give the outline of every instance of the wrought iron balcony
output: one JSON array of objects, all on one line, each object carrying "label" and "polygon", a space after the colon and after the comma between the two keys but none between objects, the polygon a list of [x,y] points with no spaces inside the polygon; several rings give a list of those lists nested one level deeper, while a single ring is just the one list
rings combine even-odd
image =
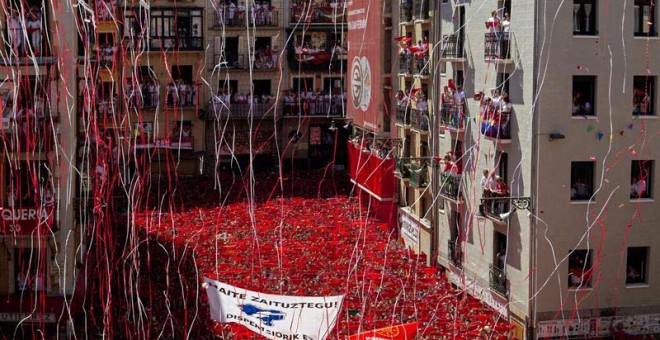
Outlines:
[{"label": "wrought iron balcony", "polygon": [[342,102],[335,99],[330,99],[322,98],[322,99],[293,102],[294,103],[282,103],[282,112],[284,116],[343,116],[345,104]]},{"label": "wrought iron balcony", "polygon": [[198,105],[199,91],[199,86],[196,84],[172,83],[166,86],[166,105],[169,107],[195,107]]},{"label": "wrought iron balcony", "polygon": [[214,119],[242,119],[252,117],[257,119],[271,116],[274,112],[275,102],[263,103],[255,103],[251,104],[247,103],[223,103],[219,98],[210,100],[208,106],[208,110],[211,114],[207,118]]},{"label": "wrought iron balcony", "polygon": [[462,258],[460,245],[457,240],[448,240],[448,259],[450,263],[457,267],[461,268],[462,266]]},{"label": "wrought iron balcony", "polygon": [[410,116],[410,123],[413,129],[420,131],[427,132],[429,129],[429,120],[428,111],[423,112],[413,109]]},{"label": "wrought iron balcony", "polygon": [[130,108],[141,109],[153,108],[157,107],[160,103],[160,85],[145,83],[140,85],[140,89],[133,89],[133,87],[129,85],[126,89],[126,99]]},{"label": "wrought iron balcony", "polygon": [[412,12],[413,14],[413,6],[411,2],[411,0],[400,0],[400,21],[401,23],[412,22],[413,17]]},{"label": "wrought iron balcony", "polygon": [[442,58],[448,59],[457,58],[464,58],[464,43],[462,35],[458,33],[448,35],[444,35],[442,39]]},{"label": "wrought iron balcony", "polygon": [[410,125],[411,123],[411,114],[412,110],[411,110],[410,106],[397,106],[396,113],[396,123],[400,125]]},{"label": "wrought iron balcony", "polygon": [[182,35],[163,37],[149,37],[149,50],[153,52],[166,51],[202,51],[204,38],[201,36],[193,36],[189,34],[180,34]]},{"label": "wrought iron balcony", "polygon": [[482,116],[484,118],[481,124],[480,130],[482,134],[490,139],[497,140],[505,141],[510,141],[511,137],[510,124],[510,113],[500,112],[490,112]]},{"label": "wrought iron balcony", "polygon": [[224,10],[219,7],[217,10],[212,12],[211,15],[212,15],[210,29],[235,28],[246,28],[246,20],[245,13],[239,16],[235,11],[231,12]]},{"label": "wrought iron balcony", "polygon": [[503,296],[508,296],[508,284],[507,276],[505,270],[494,265],[490,265],[490,273],[489,278],[490,288],[497,293]]},{"label": "wrought iron balcony", "polygon": [[415,57],[415,73],[416,75],[425,76],[429,76],[429,71],[430,67],[429,62],[429,58],[428,54],[424,54],[424,55],[420,57],[418,56]]},{"label": "wrought iron balcony", "polygon": [[428,167],[424,162],[420,165],[415,164],[411,163],[409,167],[410,171],[410,186],[417,188],[426,188],[429,184]]},{"label": "wrought iron balcony", "polygon": [[399,74],[412,74],[412,57],[409,55],[404,54],[400,54],[399,59]]},{"label": "wrought iron balcony", "polygon": [[484,59],[492,59],[507,60],[511,59],[511,53],[512,33],[486,33],[484,40]]},{"label": "wrought iron balcony", "polygon": [[251,13],[249,18],[250,24],[256,27],[275,27],[279,26],[279,12],[274,10],[262,10]]},{"label": "wrought iron balcony", "polygon": [[457,130],[461,130],[465,127],[466,121],[466,116],[464,113],[464,109],[463,105],[443,104],[441,109],[440,122],[443,127],[452,129]]},{"label": "wrought iron balcony", "polygon": [[413,0],[413,20],[428,20],[429,18],[429,1],[432,1],[430,0]]},{"label": "wrought iron balcony", "polygon": [[292,2],[290,10],[290,24],[295,25],[299,23],[304,24],[346,24],[346,10],[342,2],[338,1],[332,3],[320,5],[320,3],[312,2],[305,0],[297,0]]},{"label": "wrought iron balcony", "polygon": [[504,214],[510,211],[510,197],[499,197],[495,194],[491,192],[490,197],[481,199],[481,205],[483,209],[486,216],[497,221],[504,221],[499,215]]},{"label": "wrought iron balcony", "polygon": [[445,172],[441,174],[441,184],[440,182],[441,188],[440,193],[444,196],[455,201],[460,201],[460,193],[461,175],[455,174],[451,172]]}]

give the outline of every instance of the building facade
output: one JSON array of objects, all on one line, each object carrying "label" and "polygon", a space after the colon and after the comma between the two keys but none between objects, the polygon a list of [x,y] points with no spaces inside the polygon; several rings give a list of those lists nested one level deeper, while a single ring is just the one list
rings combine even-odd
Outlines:
[{"label": "building facade", "polygon": [[[649,1],[609,3],[593,0],[545,3],[521,3],[502,0],[476,4],[463,1],[431,1],[428,16],[436,30],[429,28],[430,62],[429,88],[424,89],[424,74],[415,72],[416,49],[408,46],[425,37],[424,20],[415,20],[415,1],[401,1],[399,9],[404,14],[411,8],[413,18],[403,15],[399,23],[401,56],[399,85],[408,99],[397,111],[397,135],[404,141],[397,168],[401,178],[399,204],[407,214],[400,222],[402,238],[444,268],[452,282],[467,289],[515,323],[518,337],[541,338],[568,336],[610,336],[618,331],[627,334],[658,334],[660,303],[655,285],[654,248],[657,241],[650,230],[657,223],[654,179],[658,175],[654,162],[660,155],[649,137],[657,131],[657,69],[651,61],[657,53],[657,8]],[[429,130],[427,139],[421,126],[415,129],[420,92],[428,96]],[[426,191],[413,188],[420,164],[428,152],[429,187]]]}]

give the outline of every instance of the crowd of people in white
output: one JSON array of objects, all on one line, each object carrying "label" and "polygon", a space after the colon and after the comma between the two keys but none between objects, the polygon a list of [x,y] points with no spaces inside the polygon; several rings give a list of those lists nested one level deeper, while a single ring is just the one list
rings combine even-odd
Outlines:
[{"label": "crowd of people in white", "polygon": [[242,26],[246,25],[245,19],[247,14],[251,24],[258,26],[271,26],[276,24],[276,11],[269,1],[255,1],[253,5],[249,9],[243,1],[236,3],[232,0],[216,0],[215,6],[216,16],[216,26]]},{"label": "crowd of people in white", "polygon": [[32,7],[23,12],[19,12],[19,10],[12,10],[11,14],[7,16],[7,27],[8,29],[7,42],[11,48],[11,56],[20,56],[33,55],[38,57],[43,56],[44,50],[42,45],[43,41],[42,36],[44,32],[43,25],[43,18],[41,10],[36,7]]}]

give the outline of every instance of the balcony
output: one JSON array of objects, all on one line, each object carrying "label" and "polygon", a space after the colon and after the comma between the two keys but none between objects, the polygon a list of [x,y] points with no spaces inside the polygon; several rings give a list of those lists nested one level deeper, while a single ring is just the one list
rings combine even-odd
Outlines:
[{"label": "balcony", "polygon": [[180,34],[182,35],[162,37],[151,36],[149,39],[149,49],[151,52],[170,51],[203,51],[203,44],[204,38],[201,36],[193,36],[189,34]]},{"label": "balcony", "polygon": [[396,161],[395,170],[395,177],[396,177],[403,180],[410,180],[411,173],[410,172],[410,166],[409,159],[401,159],[401,158]]},{"label": "balcony", "polygon": [[505,144],[511,143],[510,124],[510,113],[502,112],[489,112],[484,115],[482,113],[483,120],[480,129],[481,134],[487,139],[498,143]]},{"label": "balcony", "polygon": [[[345,71],[347,62],[347,54],[337,53],[333,46],[331,39],[326,40],[325,48],[314,48],[308,49],[295,46],[292,38],[287,48],[287,57],[289,68],[296,70],[296,71],[325,72],[329,71],[334,72]],[[325,31],[328,36],[330,36],[329,31]]]},{"label": "balcony", "polygon": [[428,54],[424,54],[423,56],[416,56],[415,59],[415,75],[421,76],[424,77],[428,77],[429,75],[429,71],[430,67],[429,62],[429,58]]},{"label": "balcony", "polygon": [[497,60],[500,62],[512,62],[511,53],[512,33],[486,33],[484,40],[484,60]]},{"label": "balcony", "polygon": [[464,49],[464,40],[462,35],[458,33],[455,33],[450,35],[444,35],[442,39],[442,59],[450,61],[461,61],[465,58]]},{"label": "balcony", "polygon": [[432,1],[430,0],[413,0],[413,20],[417,21],[418,20],[426,21],[429,20],[429,1]]},{"label": "balcony", "polygon": [[461,203],[461,194],[460,190],[461,180],[461,175],[456,174],[451,172],[445,172],[441,174],[441,186],[440,195],[444,197],[457,203]]},{"label": "balcony", "polygon": [[261,103],[255,103],[251,104],[247,103],[233,103],[225,105],[218,98],[213,100],[208,103],[208,111],[213,114],[208,116],[208,118],[215,119],[238,119],[253,118],[258,119],[267,117],[273,115],[275,102]]},{"label": "balcony", "polygon": [[128,85],[126,89],[126,97],[128,104],[130,108],[139,109],[152,109],[158,107],[160,103],[160,85],[155,83],[143,83],[135,90],[132,85]]},{"label": "balcony", "polygon": [[448,261],[453,265],[459,268],[463,267],[462,266],[462,257],[460,247],[460,245],[457,240],[448,240]]},{"label": "balcony", "polygon": [[346,10],[343,1],[336,1],[329,3],[322,4],[318,2],[303,0],[296,0],[291,3],[290,14],[290,26],[301,24],[306,25],[310,24],[313,25],[346,24],[345,15]]},{"label": "balcony", "polygon": [[404,53],[399,55],[399,74],[408,75],[412,75],[412,58],[411,56]]},{"label": "balcony", "polygon": [[408,0],[399,0],[400,2],[400,22],[403,23],[407,23],[412,22],[413,18],[413,8],[412,3]]},{"label": "balcony", "polygon": [[192,108],[197,107],[198,103],[199,86],[196,84],[187,84],[183,82],[169,83],[166,88],[166,106],[172,108],[180,107],[183,108]]},{"label": "balcony", "polygon": [[283,117],[317,116],[327,117],[330,116],[335,116],[339,117],[343,116],[345,103],[335,100],[328,100],[324,98],[320,100],[314,100],[284,103],[283,103],[282,107]]},{"label": "balcony", "polygon": [[410,106],[397,106],[396,113],[396,124],[404,126],[409,126],[411,123],[411,114],[412,110],[411,110]]},{"label": "balcony", "polygon": [[443,104],[441,109],[440,122],[441,126],[448,130],[452,132],[458,132],[462,131],[465,127],[466,123],[466,117],[463,105]]},{"label": "balcony", "polygon": [[419,165],[412,163],[409,165],[410,173],[410,186],[420,189],[421,188],[426,188],[430,184],[428,178],[429,178],[428,173],[429,173],[427,165],[423,163]]},{"label": "balcony", "polygon": [[228,29],[246,29],[246,24],[252,27],[279,27],[279,12],[268,8],[261,8],[261,6],[256,11],[254,7],[246,14],[239,15],[237,11],[231,13],[222,7],[218,7],[215,11],[212,11],[209,17],[210,28],[215,30]]},{"label": "balcony", "polygon": [[491,197],[483,198],[481,200],[481,206],[486,217],[498,223],[507,223],[500,215],[510,212],[510,197],[498,197],[497,195],[490,193]]},{"label": "balcony", "polygon": [[489,282],[490,288],[498,294],[502,296],[507,297],[508,295],[507,278],[505,270],[493,265],[490,265],[489,276]]},{"label": "balcony", "polygon": [[410,123],[413,129],[422,132],[428,132],[429,128],[429,117],[427,111],[423,112],[416,110],[411,110]]}]

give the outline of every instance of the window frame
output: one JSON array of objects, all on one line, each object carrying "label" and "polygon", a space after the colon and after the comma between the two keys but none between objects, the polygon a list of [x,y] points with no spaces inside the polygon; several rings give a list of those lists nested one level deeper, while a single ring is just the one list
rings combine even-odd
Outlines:
[{"label": "window frame", "polygon": [[[654,181],[653,174],[655,170],[654,167],[654,160],[631,160],[631,172],[630,176],[631,182],[631,186],[633,185],[632,181],[634,177],[635,178],[640,179],[640,176],[646,183],[644,192],[640,197],[635,197],[631,194],[629,199],[652,199],[654,194],[653,189]],[[641,168],[644,168],[644,172],[647,174],[641,174]]]},{"label": "window frame", "polygon": [[[594,192],[594,187],[596,171],[596,166],[595,161],[571,161],[570,185],[570,194],[571,192],[570,199],[571,202],[584,202],[595,201]],[[577,180],[586,176],[591,176],[591,179],[586,178],[585,181],[587,186],[588,194],[586,195],[581,195],[573,194],[574,187]],[[584,166],[591,165],[591,170],[585,168],[584,170],[580,171],[579,167],[580,165]],[[587,172],[583,175],[580,175],[580,172]]]},{"label": "window frame", "polygon": [[[162,8],[152,8],[149,14],[149,36],[148,34],[150,50],[158,49],[191,50],[203,50],[204,34],[204,15],[203,8],[198,8],[194,7],[188,8]],[[179,23],[178,18],[189,17],[190,25],[186,34],[181,38],[178,33],[179,27]],[[199,24],[197,36],[194,33],[194,24]],[[164,42],[170,42],[171,46]]]},{"label": "window frame", "polygon": [[657,80],[657,76],[646,75],[641,76],[633,76],[633,106],[635,107],[635,103],[637,99],[637,89],[642,86],[637,86],[643,83],[644,88],[638,90],[643,90],[645,95],[649,98],[649,104],[647,109],[645,113],[641,113],[641,106],[639,110],[633,109],[632,115],[637,117],[644,116],[656,116],[655,109],[656,86]]},{"label": "window frame", "polygon": [[500,92],[501,94],[505,92],[509,95],[509,98],[511,98],[510,88],[510,84],[509,80],[511,75],[509,74],[511,73],[503,72],[498,72],[497,75],[497,88]]},{"label": "window frame", "polygon": [[[626,271],[625,282],[626,286],[648,285],[649,273],[649,268],[652,268],[649,264],[650,252],[650,247],[643,246],[641,247],[628,247],[626,255]],[[631,263],[629,262],[631,259],[631,250],[637,250],[644,252],[644,261],[641,266],[637,268],[633,268],[639,274],[639,278],[636,280],[629,280],[629,267],[631,267]]]},{"label": "window frame", "polygon": [[[657,10],[656,7],[655,0],[634,0],[633,5],[633,35],[636,37],[657,37],[658,33],[656,27]],[[643,8],[650,7],[649,15],[651,24],[649,27],[648,32],[644,32],[644,29],[649,21],[644,19],[644,13]],[[651,4],[646,5],[638,4],[638,3],[647,2]],[[639,7],[639,11],[637,10]]]},{"label": "window frame", "polygon": [[[593,260],[593,251],[590,249],[573,249],[569,251],[567,264],[568,268],[568,279],[567,281],[569,290],[577,290],[590,289],[592,288],[594,271]],[[582,275],[582,281],[578,284],[572,283],[571,278],[573,270],[580,271],[575,273]],[[579,262],[580,257],[583,262],[582,266]],[[588,275],[585,281],[584,276],[585,274]]]},{"label": "window frame", "polygon": [[[599,34],[598,29],[599,23],[598,12],[599,8],[598,4],[598,0],[573,0],[573,13],[572,11],[573,18],[573,36],[596,36]],[[590,11],[589,18],[584,17],[580,17],[576,14],[587,10],[583,7],[586,5],[592,5],[593,7]],[[583,30],[577,30],[576,26],[578,19],[580,25],[590,26]],[[587,25],[589,22],[589,20],[593,20],[592,25]],[[576,12],[576,6],[579,6],[578,10]]]},{"label": "window frame", "polygon": [[[572,75],[571,111],[571,117],[580,117],[584,116],[591,117],[597,117],[597,106],[596,104],[597,100],[598,80],[597,76],[593,75]],[[583,87],[576,88],[576,83],[588,83],[589,90],[588,101],[591,106],[591,112],[587,114],[583,112],[573,112],[574,106],[574,99],[577,92],[580,91],[581,95],[585,92]]]}]

